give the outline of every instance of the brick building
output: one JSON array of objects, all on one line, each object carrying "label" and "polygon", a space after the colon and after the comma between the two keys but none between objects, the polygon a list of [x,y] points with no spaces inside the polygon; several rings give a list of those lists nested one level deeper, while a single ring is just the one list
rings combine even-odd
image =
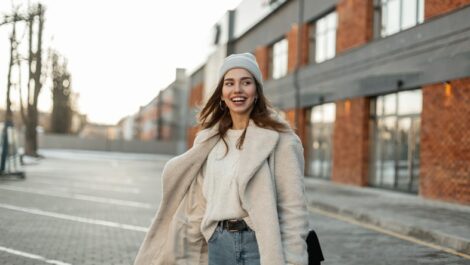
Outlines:
[{"label": "brick building", "polygon": [[[470,204],[470,19],[470,0],[439,1],[435,0],[294,0],[262,1],[245,0],[234,10],[229,12],[215,27],[214,52],[208,57],[208,61],[190,76],[190,99],[191,117],[204,100],[214,82],[208,79],[221,64],[220,59],[231,53],[250,52],[256,56],[265,79],[264,89],[267,96],[295,127],[304,144],[307,176],[328,179],[334,182],[360,186],[370,186],[415,194],[427,198],[466,204]],[[187,141],[190,147],[197,129],[192,119]]]},{"label": "brick building", "polygon": [[186,132],[188,121],[186,121],[188,109],[188,77],[185,69],[177,68],[175,75],[175,81],[170,84],[159,92],[152,100],[144,106],[141,106],[139,110],[136,114],[126,118],[126,123],[122,122],[119,125],[121,131],[125,131],[129,135],[126,140],[136,139],[146,141],[158,141],[177,142],[178,149],[175,153],[182,153],[186,148],[187,139]]}]

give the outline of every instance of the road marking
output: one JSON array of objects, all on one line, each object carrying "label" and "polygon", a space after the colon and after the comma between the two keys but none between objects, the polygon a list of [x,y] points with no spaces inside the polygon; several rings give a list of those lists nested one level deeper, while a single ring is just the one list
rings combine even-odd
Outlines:
[{"label": "road marking", "polygon": [[[39,173],[42,175],[39,175],[34,176],[33,179],[52,179],[69,180],[85,182],[90,183],[90,182],[98,184],[103,184],[120,185],[125,186],[134,185],[134,180],[128,177],[124,178],[120,178],[118,177],[114,179],[110,179],[105,177],[106,176],[101,176],[97,175],[90,178],[85,178],[68,176],[64,177],[64,176],[49,175],[50,173],[50,172],[54,170],[54,169],[45,168],[47,169],[42,168],[44,169],[34,169],[35,173]],[[47,173],[48,175],[43,175],[42,176],[43,173]]]},{"label": "road marking", "polygon": [[98,225],[127,230],[134,231],[143,232],[147,232],[148,229],[145,227],[138,226],[118,223],[109,221],[87,218],[59,213],[45,211],[33,208],[28,208],[20,207],[12,205],[0,203],[0,208],[2,208],[33,214],[50,217],[66,220],[84,223]]},{"label": "road marking", "polygon": [[397,233],[380,227],[375,225],[363,223],[356,220],[352,218],[346,217],[338,214],[332,213],[310,205],[308,205],[309,211],[322,215],[326,216],[362,227],[371,230],[404,240],[413,243],[425,246],[431,248],[449,253],[455,255],[468,259],[470,259],[470,255],[456,251],[456,250],[431,243],[427,242],[408,236]]},{"label": "road marking", "polygon": [[132,201],[123,200],[115,199],[100,197],[78,194],[72,194],[62,193],[54,191],[42,190],[34,189],[9,185],[7,186],[0,186],[0,189],[12,191],[15,191],[35,194],[71,199],[81,200],[95,202],[125,206],[140,208],[148,209],[152,209],[154,208],[151,204]]},{"label": "road marking", "polygon": [[29,253],[0,246],[0,251],[2,251],[15,255],[21,256],[32,259],[39,260],[45,262],[49,264],[62,265],[72,265],[72,264],[56,260],[48,259],[44,257],[34,254]]},{"label": "road marking", "polygon": [[65,187],[79,188],[83,188],[96,190],[107,191],[126,193],[139,194],[141,193],[140,189],[136,188],[116,187],[112,187],[104,185],[95,184],[83,183],[79,183],[78,181],[63,183],[59,183],[56,181],[52,181],[33,179],[29,179],[28,182],[31,183],[35,183],[46,184],[52,186],[57,186],[57,185]]},{"label": "road marking", "polygon": [[45,155],[46,158],[53,158],[63,160],[86,160],[93,161],[112,160],[116,160],[120,161],[124,160],[126,162],[133,161],[144,162],[148,161],[153,162],[165,162],[171,159],[175,155],[153,154],[132,153],[122,152],[98,151],[85,150],[59,149],[41,149],[41,153]]}]

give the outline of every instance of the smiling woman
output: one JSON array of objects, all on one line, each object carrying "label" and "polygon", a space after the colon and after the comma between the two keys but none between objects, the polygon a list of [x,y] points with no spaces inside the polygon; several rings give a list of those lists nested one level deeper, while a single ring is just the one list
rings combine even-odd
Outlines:
[{"label": "smiling woman", "polygon": [[240,264],[255,265],[262,264],[279,265],[308,263],[306,239],[308,232],[308,225],[303,183],[304,167],[303,149],[299,138],[290,127],[273,109],[263,93],[261,72],[254,56],[248,53],[227,56],[219,72],[219,83],[199,115],[200,124],[203,130],[197,135],[193,147],[185,153],[169,161],[163,170],[163,196],[159,210],[136,258],[135,265],[160,264],[195,264],[224,265]]}]

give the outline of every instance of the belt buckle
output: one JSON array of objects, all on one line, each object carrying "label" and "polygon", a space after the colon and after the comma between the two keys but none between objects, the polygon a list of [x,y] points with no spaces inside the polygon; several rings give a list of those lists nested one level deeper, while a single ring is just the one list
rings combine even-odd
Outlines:
[{"label": "belt buckle", "polygon": [[228,225],[226,225],[228,233],[229,232],[238,232],[239,230],[234,227],[236,227],[235,225],[233,226],[229,225],[231,224],[235,224],[240,220],[226,220],[226,224]]}]

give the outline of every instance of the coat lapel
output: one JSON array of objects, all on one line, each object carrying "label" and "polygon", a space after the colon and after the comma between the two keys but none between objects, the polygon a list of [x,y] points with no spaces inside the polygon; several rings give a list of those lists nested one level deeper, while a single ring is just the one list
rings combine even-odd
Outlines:
[{"label": "coat lapel", "polygon": [[259,168],[267,159],[275,147],[279,139],[279,134],[277,131],[266,129],[256,126],[251,119],[246,134],[241,155],[239,167],[239,193],[242,197],[247,184]]}]

